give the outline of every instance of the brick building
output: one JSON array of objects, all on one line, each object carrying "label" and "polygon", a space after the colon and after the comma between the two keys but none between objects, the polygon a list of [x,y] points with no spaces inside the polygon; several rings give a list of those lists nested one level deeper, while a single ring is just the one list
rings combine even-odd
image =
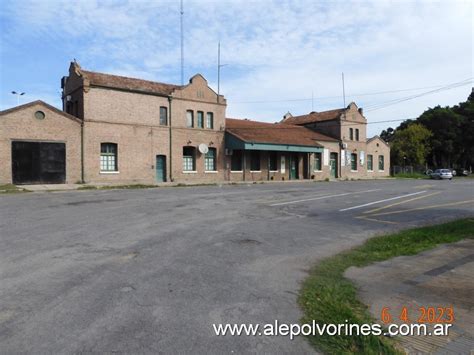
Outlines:
[{"label": "brick building", "polygon": [[173,181],[209,182],[223,180],[224,173],[223,158],[226,101],[209,87],[206,80],[199,74],[192,77],[187,85],[179,86],[86,71],[75,62],[70,65],[69,76],[62,79],[63,99],[63,110],[76,116],[84,122],[83,137],[84,161],[84,181],[94,183],[118,182],[125,183],[147,183]]},{"label": "brick building", "polygon": [[173,85],[82,70],[78,63],[72,62],[69,68],[69,74],[61,80],[63,107],[61,111],[41,101],[37,101],[0,112],[0,183],[70,183],[83,182],[97,184],[119,183],[204,182],[344,178],[369,178],[389,175],[389,147],[378,137],[366,140],[366,118],[353,102],[347,108],[293,117],[289,114],[280,122],[275,124],[226,118],[226,99],[211,89],[205,79],[199,74],[192,77],[187,85]]},{"label": "brick building", "polygon": [[323,154],[324,166],[328,166],[328,169],[323,169],[321,174],[337,178],[349,179],[366,178],[375,178],[389,175],[390,167],[390,148],[387,143],[377,136],[367,139],[366,127],[368,122],[363,114],[363,110],[354,103],[351,103],[345,108],[320,112],[312,112],[306,115],[299,116],[285,115],[281,123],[305,127],[336,139],[339,145],[327,145],[328,150]]}]

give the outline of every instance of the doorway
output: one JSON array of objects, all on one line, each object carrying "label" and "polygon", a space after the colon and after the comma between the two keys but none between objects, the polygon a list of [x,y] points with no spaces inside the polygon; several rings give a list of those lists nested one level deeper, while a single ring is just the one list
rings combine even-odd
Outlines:
[{"label": "doorway", "polygon": [[156,179],[157,183],[166,182],[166,156],[164,155],[157,155],[156,158]]},{"label": "doorway", "polygon": [[330,153],[330,162],[329,160],[330,166],[330,174],[331,178],[337,178],[338,173],[337,170],[337,153]]},{"label": "doorway", "polygon": [[298,179],[298,157],[296,154],[295,154],[290,155],[289,169],[290,167],[289,179],[292,180]]},{"label": "doorway", "polygon": [[65,183],[66,171],[66,152],[65,143],[30,142],[16,141],[12,141],[12,180],[14,184],[58,184]]}]

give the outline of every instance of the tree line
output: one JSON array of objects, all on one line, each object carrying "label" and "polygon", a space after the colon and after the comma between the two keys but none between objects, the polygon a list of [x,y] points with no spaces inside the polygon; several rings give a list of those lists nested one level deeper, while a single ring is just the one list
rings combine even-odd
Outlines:
[{"label": "tree line", "polygon": [[391,145],[391,165],[414,166],[419,169],[426,168],[463,168],[471,170],[474,166],[474,87],[467,100],[451,107],[442,107],[438,105],[423,112],[418,118],[405,120],[396,128],[389,128],[381,132],[380,137]]}]

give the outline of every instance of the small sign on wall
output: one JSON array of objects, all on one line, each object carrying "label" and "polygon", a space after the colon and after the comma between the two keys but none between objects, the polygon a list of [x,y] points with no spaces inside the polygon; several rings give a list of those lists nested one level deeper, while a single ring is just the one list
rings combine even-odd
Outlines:
[{"label": "small sign on wall", "polygon": [[329,164],[329,150],[326,148],[324,148],[323,153],[323,164],[324,166],[328,166]]},{"label": "small sign on wall", "polygon": [[281,165],[280,169],[281,173],[285,173],[286,169],[286,164],[285,157],[283,154],[281,157]]},{"label": "small sign on wall", "polygon": [[346,151],[343,149],[341,149],[341,166],[345,166],[345,161]]},{"label": "small sign on wall", "polygon": [[360,165],[364,165],[365,157],[365,153],[364,151],[360,151]]}]

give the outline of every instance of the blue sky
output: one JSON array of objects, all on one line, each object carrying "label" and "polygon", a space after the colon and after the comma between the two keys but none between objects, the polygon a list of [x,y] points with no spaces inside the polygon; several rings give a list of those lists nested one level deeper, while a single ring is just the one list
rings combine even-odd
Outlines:
[{"label": "blue sky", "polygon": [[[427,108],[437,105],[452,105],[465,100],[471,91],[473,72],[473,6],[471,1],[275,1],[196,1],[184,0],[185,81],[196,73],[204,74],[212,87],[217,88],[217,42],[221,41],[221,62],[226,65],[221,70],[221,92],[228,100],[227,117],[248,118],[272,122],[278,120],[289,110],[293,115],[342,107],[341,71],[345,73],[346,103],[353,101],[365,109],[369,135],[379,134],[380,130],[399,123],[376,123],[382,121],[416,117]],[[60,107],[60,78],[67,74],[69,63],[74,57],[84,69],[180,84],[179,0],[170,1],[80,0],[74,2],[58,0],[3,0],[0,5],[0,110],[16,105],[17,99],[9,92],[13,90],[27,92],[21,99],[23,103],[39,99]],[[387,106],[384,103],[429,91],[468,79],[465,85]],[[406,89],[417,89],[374,95],[359,95]]]}]

